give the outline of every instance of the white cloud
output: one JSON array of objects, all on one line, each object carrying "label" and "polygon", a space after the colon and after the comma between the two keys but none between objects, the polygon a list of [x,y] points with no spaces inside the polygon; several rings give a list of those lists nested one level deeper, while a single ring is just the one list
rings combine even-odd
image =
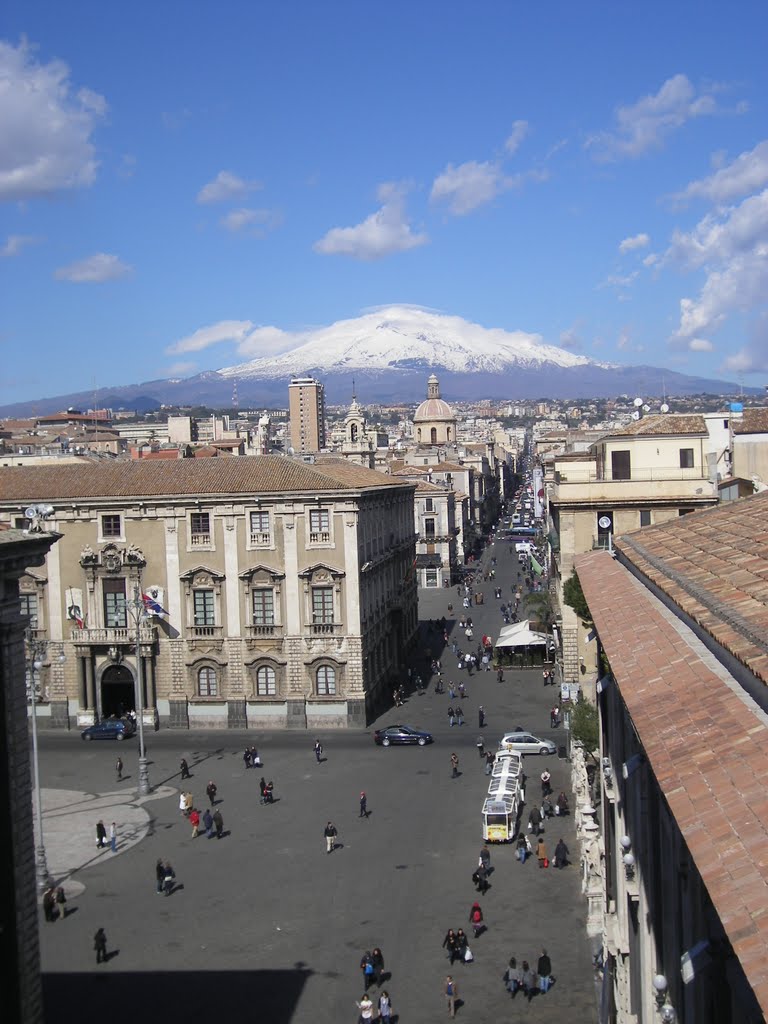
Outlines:
[{"label": "white cloud", "polygon": [[170,365],[167,370],[168,375],[172,377],[184,377],[192,375],[197,368],[197,364],[192,361],[179,361]]},{"label": "white cloud", "polygon": [[659,260],[659,255],[655,253],[651,253],[643,258],[642,262],[643,266],[648,267],[654,266]]},{"label": "white cloud", "polygon": [[255,329],[248,334],[238,346],[238,353],[247,359],[260,358],[272,355],[277,355],[294,348],[301,344],[310,337],[310,333],[304,332],[289,332],[273,326],[263,326]]},{"label": "white cloud", "polygon": [[636,235],[628,237],[622,240],[619,246],[619,252],[624,253],[629,252],[641,248],[647,247],[650,243],[650,238],[648,234],[644,233],[640,233]]},{"label": "white cloud", "polygon": [[697,352],[710,352],[714,350],[714,345],[708,340],[704,338],[697,338],[699,337],[690,339],[687,346],[690,351]]},{"label": "white cloud", "polygon": [[364,261],[370,261],[426,244],[428,240],[427,234],[414,234],[405,213],[403,186],[385,184],[379,187],[378,196],[383,206],[359,224],[349,227],[336,227],[329,230],[324,237],[316,242],[313,247],[317,253],[345,255]]},{"label": "white cloud", "polygon": [[583,342],[576,328],[572,327],[561,332],[559,336],[559,343],[560,347],[574,351],[580,351],[583,347]]},{"label": "white cloud", "polygon": [[732,373],[768,373],[768,312],[763,312],[756,320],[752,327],[750,340],[747,345],[725,359],[721,371]]},{"label": "white cloud", "polygon": [[629,287],[635,281],[640,272],[636,270],[624,275],[615,274],[608,275],[602,283],[597,288],[616,288],[620,289]]},{"label": "white cloud", "polygon": [[67,65],[60,61],[41,64],[34,58],[29,44],[24,41],[17,47],[0,41],[0,201],[24,200],[53,194],[63,189],[89,186],[94,182],[98,166],[92,136],[98,120],[105,115],[107,104],[103,97],[88,89],[73,90]]},{"label": "white cloud", "polygon": [[17,255],[25,247],[34,244],[40,240],[36,236],[28,235],[9,235],[4,245],[0,251],[0,255],[4,257],[12,257]]},{"label": "white cloud", "polygon": [[74,283],[100,283],[124,278],[132,274],[133,268],[122,261],[115,255],[103,253],[97,253],[92,256],[56,270],[53,276],[58,280],[68,281]]},{"label": "white cloud", "polygon": [[223,342],[241,343],[253,326],[252,321],[241,321],[225,320],[202,328],[168,346],[165,350],[167,354],[180,354],[201,351],[213,345]]},{"label": "white cloud", "polygon": [[492,200],[498,195],[519,183],[519,179],[505,175],[499,163],[469,161],[455,167],[449,164],[443,172],[435,178],[430,195],[431,202],[447,201],[450,213],[461,216]]},{"label": "white cloud", "polygon": [[512,132],[505,142],[505,151],[511,155],[515,153],[528,133],[529,125],[527,121],[523,120],[516,120],[513,124]]},{"label": "white cloud", "polygon": [[650,150],[660,148],[668,135],[691,119],[716,113],[717,107],[713,96],[705,93],[698,93],[685,74],[678,74],[666,80],[656,94],[646,95],[633,104],[619,107],[615,116],[616,125],[614,130],[599,133],[587,139],[586,147],[593,150],[596,159],[603,161],[639,157]]},{"label": "white cloud", "polygon": [[678,200],[686,200],[694,198],[706,198],[718,203],[726,202],[754,192],[768,185],[768,140],[764,140],[750,151],[741,153],[731,164],[721,167],[711,176],[691,183],[680,193],[672,197]]},{"label": "white cloud", "polygon": [[197,196],[197,202],[203,204],[222,202],[242,199],[250,193],[263,187],[262,183],[254,180],[250,181],[245,180],[228,171],[224,170],[219,172],[215,179],[203,186]]},{"label": "white cloud", "polygon": [[254,235],[261,236],[278,225],[280,221],[279,215],[274,211],[267,209],[238,208],[229,212],[220,221],[221,226],[234,233],[245,232]]}]

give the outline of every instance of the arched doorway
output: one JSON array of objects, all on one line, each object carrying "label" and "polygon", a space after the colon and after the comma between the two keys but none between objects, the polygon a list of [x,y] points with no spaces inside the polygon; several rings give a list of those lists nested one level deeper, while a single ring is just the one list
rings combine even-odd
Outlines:
[{"label": "arched doorway", "polygon": [[101,717],[105,718],[114,715],[120,717],[135,709],[135,688],[133,675],[129,669],[122,665],[112,665],[105,669],[101,679]]}]

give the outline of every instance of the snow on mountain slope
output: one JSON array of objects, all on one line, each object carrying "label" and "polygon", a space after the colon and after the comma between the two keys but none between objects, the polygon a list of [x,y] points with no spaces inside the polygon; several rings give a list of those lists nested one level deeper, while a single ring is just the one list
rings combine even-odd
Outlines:
[{"label": "snow on mountain slope", "polygon": [[221,376],[244,378],[282,378],[306,372],[374,371],[437,367],[457,373],[503,373],[515,367],[535,369],[550,363],[562,368],[582,366],[607,366],[557,347],[543,344],[539,335],[480,326],[458,317],[406,306],[392,306],[314,330],[289,334],[270,328],[256,329],[250,342],[258,352],[260,335],[273,341],[278,334],[280,346],[288,350],[278,355],[258,357],[240,365],[221,369]]}]

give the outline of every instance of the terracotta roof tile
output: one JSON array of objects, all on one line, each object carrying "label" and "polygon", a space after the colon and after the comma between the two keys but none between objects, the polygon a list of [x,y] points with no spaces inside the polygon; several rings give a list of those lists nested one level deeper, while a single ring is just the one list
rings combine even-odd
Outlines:
[{"label": "terracotta roof tile", "polygon": [[765,407],[745,408],[740,419],[731,414],[730,423],[733,434],[737,435],[753,433],[768,433],[768,408]]},{"label": "terracotta roof tile", "polygon": [[707,435],[708,433],[703,414],[666,414],[664,415],[648,416],[611,430],[607,437],[636,436],[647,436]]}]

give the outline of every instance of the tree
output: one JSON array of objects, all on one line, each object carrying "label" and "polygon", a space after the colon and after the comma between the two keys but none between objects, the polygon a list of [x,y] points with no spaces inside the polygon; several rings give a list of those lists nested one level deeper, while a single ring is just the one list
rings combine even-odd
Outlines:
[{"label": "tree", "polygon": [[548,591],[544,590],[526,595],[524,602],[525,614],[531,621],[539,624],[546,631],[550,629],[554,620],[554,613],[551,596]]},{"label": "tree", "polygon": [[587,752],[591,753],[598,749],[599,745],[598,718],[597,706],[586,700],[581,700],[576,705],[571,716],[571,732],[573,740],[581,742]]},{"label": "tree", "polygon": [[565,583],[563,587],[563,599],[564,603],[573,608],[578,617],[585,622],[591,624],[592,620],[591,614],[577,574],[573,569],[571,576]]}]

